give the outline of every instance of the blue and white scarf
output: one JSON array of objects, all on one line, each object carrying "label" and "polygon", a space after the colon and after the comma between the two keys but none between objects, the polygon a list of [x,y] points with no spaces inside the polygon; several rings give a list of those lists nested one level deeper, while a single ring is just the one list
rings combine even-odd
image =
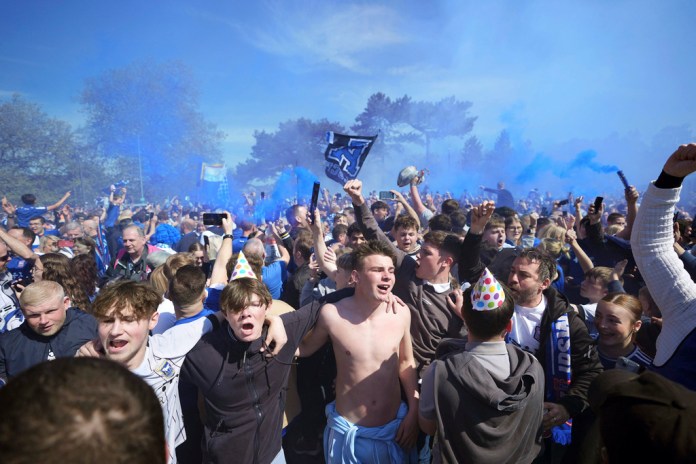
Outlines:
[{"label": "blue and white scarf", "polygon": [[[546,371],[546,401],[557,403],[569,390],[571,383],[571,350],[569,320],[567,314],[564,314],[552,323],[549,342],[546,347],[547,364],[550,368],[550,372]],[[570,445],[571,439],[572,418],[565,423],[552,428],[552,439],[557,443],[563,445]]]}]

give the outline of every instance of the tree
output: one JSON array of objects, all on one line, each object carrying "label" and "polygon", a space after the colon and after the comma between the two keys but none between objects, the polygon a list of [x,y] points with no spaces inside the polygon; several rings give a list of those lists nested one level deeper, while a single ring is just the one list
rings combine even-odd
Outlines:
[{"label": "tree", "polygon": [[198,109],[198,93],[191,70],[179,62],[154,63],[148,62],[137,62],[123,68],[108,71],[101,75],[87,80],[80,100],[87,115],[86,132],[90,141],[100,152],[109,156],[127,156],[132,158],[131,173],[133,182],[139,179],[138,161],[142,158],[142,173],[148,194],[162,196],[192,189],[197,181],[201,161],[220,161],[220,143],[224,135],[210,122],[205,119]]},{"label": "tree", "polygon": [[3,194],[10,194],[14,202],[23,193],[32,193],[49,200],[59,196],[67,190],[75,188],[78,181],[76,174],[78,170],[78,148],[73,130],[68,123],[48,116],[39,105],[27,101],[19,95],[15,94],[8,100],[0,102],[0,162],[4,168],[0,171],[0,182]]},{"label": "tree", "polygon": [[419,101],[410,103],[407,123],[414,129],[422,135],[426,158],[430,155],[431,142],[435,139],[441,139],[449,136],[462,137],[470,132],[473,128],[476,117],[469,117],[469,111],[472,102],[457,101],[453,96],[434,102]]},{"label": "tree", "polygon": [[502,130],[497,138],[492,150],[487,153],[487,157],[494,161],[498,165],[508,165],[512,160],[514,153],[509,134],[507,130]]},{"label": "tree", "polygon": [[253,147],[250,158],[236,167],[234,176],[240,184],[255,180],[267,180],[276,176],[287,167],[304,167],[312,170],[316,176],[323,174],[324,159],[323,154],[326,147],[326,132],[333,131],[340,133],[345,133],[345,127],[337,123],[323,119],[315,122],[305,118],[301,118],[280,123],[277,131],[271,133],[264,131],[254,131],[256,142]]},{"label": "tree", "polygon": [[466,141],[461,153],[462,163],[462,167],[468,167],[470,168],[479,165],[483,160],[483,146],[479,139],[475,136],[471,136]]},{"label": "tree", "polygon": [[382,92],[370,95],[366,107],[361,114],[356,117],[356,124],[350,128],[361,135],[372,135],[378,132],[380,136],[374,148],[383,158],[390,154],[404,152],[405,145],[415,143],[424,146],[426,160],[429,155],[433,140],[451,136],[462,137],[472,130],[476,118],[469,116],[470,102],[459,101],[453,97],[445,98],[437,102],[413,101],[407,94],[393,101]]}]

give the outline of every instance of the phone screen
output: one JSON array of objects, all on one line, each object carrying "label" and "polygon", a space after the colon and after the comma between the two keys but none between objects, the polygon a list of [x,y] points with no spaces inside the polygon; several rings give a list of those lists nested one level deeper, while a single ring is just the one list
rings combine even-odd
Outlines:
[{"label": "phone screen", "polygon": [[203,221],[204,225],[222,226],[222,221],[224,217],[224,214],[220,213],[204,213],[203,216]]}]

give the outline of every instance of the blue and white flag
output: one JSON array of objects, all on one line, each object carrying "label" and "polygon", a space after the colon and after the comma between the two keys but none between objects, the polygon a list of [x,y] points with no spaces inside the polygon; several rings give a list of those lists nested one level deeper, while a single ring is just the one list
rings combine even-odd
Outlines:
[{"label": "blue and white flag", "polygon": [[377,136],[352,136],[340,134],[329,131],[326,136],[328,145],[325,152],[326,167],[325,172],[328,177],[342,185],[348,181],[356,178]]}]

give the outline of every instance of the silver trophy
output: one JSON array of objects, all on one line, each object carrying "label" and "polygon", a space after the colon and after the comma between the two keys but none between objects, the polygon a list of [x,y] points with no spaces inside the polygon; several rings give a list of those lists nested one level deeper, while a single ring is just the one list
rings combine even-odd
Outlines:
[{"label": "silver trophy", "polygon": [[413,179],[417,177],[418,179],[416,185],[420,184],[423,180],[425,174],[428,170],[419,170],[414,166],[408,166],[403,169],[400,172],[397,180],[397,184],[400,188],[410,184]]}]

